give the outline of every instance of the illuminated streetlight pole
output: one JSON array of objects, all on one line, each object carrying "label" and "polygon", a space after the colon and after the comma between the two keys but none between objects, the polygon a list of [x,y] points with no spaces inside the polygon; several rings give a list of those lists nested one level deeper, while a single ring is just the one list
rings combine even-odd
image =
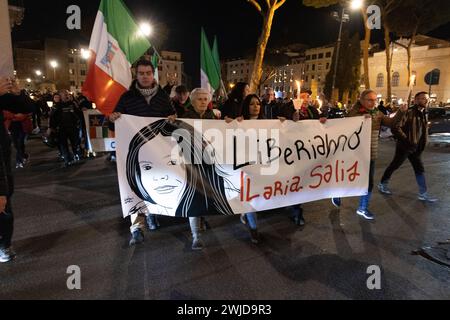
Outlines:
[{"label": "illuminated streetlight pole", "polygon": [[56,83],[56,69],[58,66],[58,62],[54,60],[52,60],[51,62],[50,60],[50,65],[53,69],[54,73],[54,80]]},{"label": "illuminated streetlight pole", "polygon": [[[346,8],[344,7],[343,6],[341,16],[339,17],[337,12],[333,15],[339,19],[340,19],[340,26],[338,38],[337,43],[337,47],[335,57],[334,71],[332,85],[332,90],[331,95],[333,96],[334,94],[336,82],[337,73],[339,60],[341,41],[342,43],[342,31],[344,22],[348,22],[350,18],[348,14],[346,14]],[[363,5],[363,0],[352,0],[350,3],[350,8],[355,11],[360,9]]]}]

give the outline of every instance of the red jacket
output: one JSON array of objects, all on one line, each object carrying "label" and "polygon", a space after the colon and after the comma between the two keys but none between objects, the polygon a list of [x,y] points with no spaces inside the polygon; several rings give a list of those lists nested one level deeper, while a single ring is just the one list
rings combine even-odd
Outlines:
[{"label": "red jacket", "polygon": [[7,111],[3,111],[5,127],[9,130],[12,122],[21,122],[23,130],[26,134],[31,134],[33,129],[32,118],[32,114],[15,114],[11,112]]}]

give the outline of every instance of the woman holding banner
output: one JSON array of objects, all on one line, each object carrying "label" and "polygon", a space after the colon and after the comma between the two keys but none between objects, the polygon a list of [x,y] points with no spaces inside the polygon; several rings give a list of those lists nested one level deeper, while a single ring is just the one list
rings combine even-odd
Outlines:
[{"label": "woman holding banner", "polygon": [[[130,214],[144,214],[148,211],[168,216],[189,218],[193,237],[192,250],[200,250],[204,247],[200,238],[201,216],[208,215],[235,215],[226,197],[229,192],[240,192],[228,180],[225,172],[216,162],[214,148],[201,134],[196,134],[192,126],[180,120],[171,121],[165,120],[159,120],[142,129],[131,141],[127,158],[127,178],[130,188],[142,201],[132,208]],[[195,89],[191,96],[193,106],[185,116],[197,117],[201,119],[214,119],[212,111],[206,110],[211,98],[209,93],[200,89]],[[156,147],[160,150],[157,154],[153,153],[151,162],[146,159],[145,150],[155,150]],[[173,151],[178,148],[179,154],[175,157]]]}]

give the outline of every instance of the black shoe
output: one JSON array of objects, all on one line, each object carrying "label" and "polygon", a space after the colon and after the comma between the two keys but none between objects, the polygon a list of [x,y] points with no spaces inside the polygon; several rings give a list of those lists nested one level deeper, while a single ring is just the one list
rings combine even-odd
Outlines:
[{"label": "black shoe", "polygon": [[211,229],[211,228],[205,217],[201,217],[200,224],[200,231],[203,232],[204,232]]},{"label": "black shoe", "polygon": [[298,213],[294,216],[294,223],[298,226],[302,227],[305,226],[306,223],[302,212]]},{"label": "black shoe", "polygon": [[191,247],[193,251],[199,251],[203,250],[204,246],[202,241],[200,239],[196,238],[193,239],[192,247]]},{"label": "black shoe", "polygon": [[259,244],[259,234],[257,230],[250,229],[251,241],[254,244]]},{"label": "black shoe", "polygon": [[134,246],[140,244],[142,244],[144,241],[144,235],[142,231],[141,230],[137,230],[132,233],[132,236],[129,243],[129,246]]}]

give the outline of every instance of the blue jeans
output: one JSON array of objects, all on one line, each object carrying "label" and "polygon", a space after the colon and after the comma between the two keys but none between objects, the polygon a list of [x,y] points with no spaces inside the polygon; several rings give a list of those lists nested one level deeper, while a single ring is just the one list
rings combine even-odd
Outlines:
[{"label": "blue jeans", "polygon": [[370,165],[369,179],[369,183],[368,194],[360,198],[359,210],[368,210],[369,203],[371,198],[374,185],[375,164],[375,161],[371,160]]},{"label": "blue jeans", "polygon": [[252,230],[257,230],[257,214],[255,213],[249,213],[245,214],[245,216],[246,218],[248,223],[248,227]]}]

